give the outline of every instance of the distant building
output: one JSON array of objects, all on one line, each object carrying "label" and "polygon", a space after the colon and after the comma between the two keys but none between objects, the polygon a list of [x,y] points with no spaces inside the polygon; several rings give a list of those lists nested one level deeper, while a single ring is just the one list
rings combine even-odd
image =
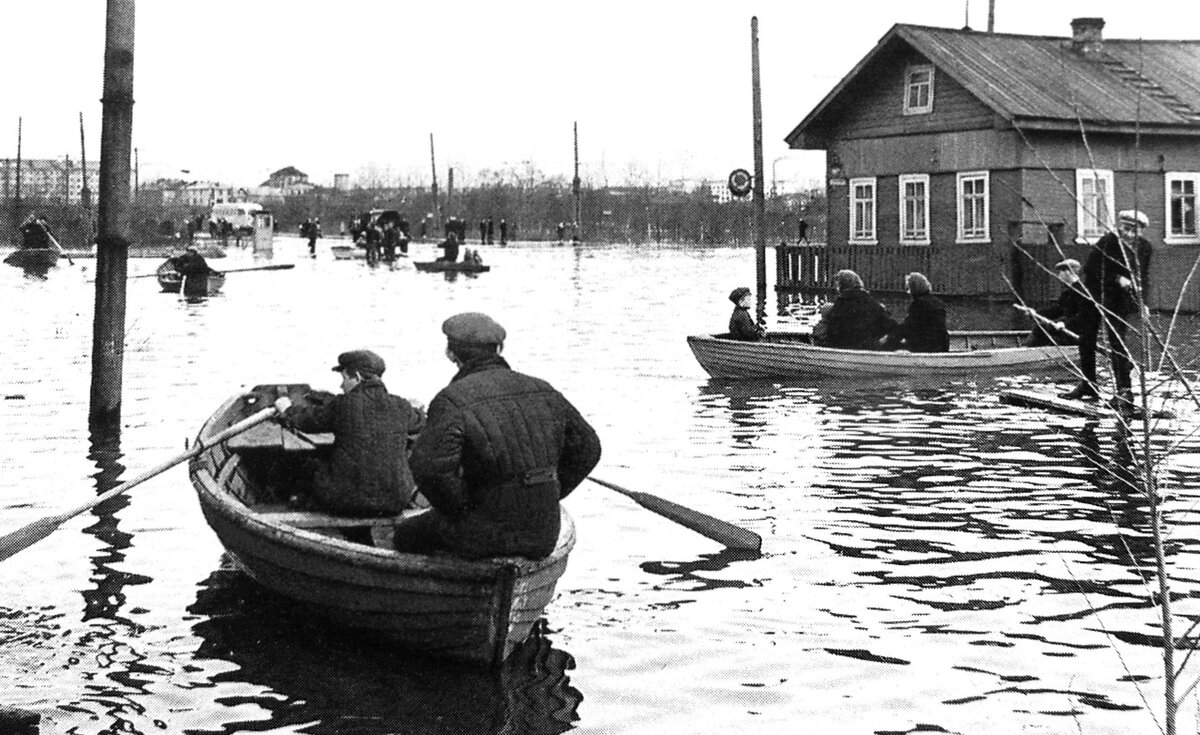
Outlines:
[{"label": "distant building", "polygon": [[334,188],[339,191],[350,191],[350,175],[347,173],[336,173],[334,176]]},{"label": "distant building", "polygon": [[147,197],[146,191],[161,190],[161,200],[164,205],[172,205],[209,208],[215,203],[245,200],[245,189],[213,182],[168,182],[160,188],[152,183],[142,188],[142,197]]},{"label": "distant building", "polygon": [[[829,276],[841,268],[855,268],[872,289],[899,291],[904,274],[915,269],[926,273],[940,292],[1009,299],[1014,288],[1029,300],[1045,300],[1059,290],[1049,271],[1064,255],[1083,260],[1093,243],[1112,226],[1117,210],[1138,207],[1152,219],[1147,236],[1156,246],[1151,275],[1151,304],[1172,307],[1200,250],[1197,210],[1200,182],[1200,41],[1104,39],[1101,18],[1076,18],[1069,37],[1026,36],[896,24],[785,138],[791,148],[826,151],[827,247],[791,249],[780,262],[781,290],[827,287]],[[1200,309],[1199,288],[1192,286],[1183,306]]]},{"label": "distant building", "polygon": [[272,173],[258,188],[265,194],[280,197],[284,197],[306,193],[316,187],[308,179],[308,175],[292,166],[288,166]]},{"label": "distant building", "polygon": [[[81,169],[78,162],[65,159],[22,159],[20,163],[20,196],[26,200],[52,200],[79,204],[84,182]],[[17,159],[4,159],[0,166],[0,195],[7,199],[17,196]],[[99,162],[87,162],[87,184],[94,204],[99,188]]]}]

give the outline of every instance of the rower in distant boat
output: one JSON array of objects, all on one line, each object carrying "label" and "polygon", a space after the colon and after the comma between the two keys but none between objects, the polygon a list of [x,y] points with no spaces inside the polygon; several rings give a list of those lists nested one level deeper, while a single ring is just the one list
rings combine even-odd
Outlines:
[{"label": "rower in distant boat", "polygon": [[911,272],[905,278],[906,289],[911,296],[911,300],[906,317],[903,322],[890,332],[884,345],[885,350],[905,349],[915,353],[928,353],[947,352],[949,348],[949,336],[946,324],[946,310],[942,302],[933,295],[930,282],[921,272]]},{"label": "rower in distant boat", "polygon": [[755,322],[749,311],[753,301],[751,290],[747,287],[737,287],[730,293],[729,299],[735,306],[729,322],[729,334],[732,339],[743,341],[757,341],[762,339],[765,333],[764,328]]},{"label": "rower in distant boat", "polygon": [[458,236],[455,231],[449,231],[445,240],[438,246],[445,251],[443,256],[437,259],[440,262],[448,262],[452,263],[458,261],[459,251],[459,245]]},{"label": "rower in distant boat", "polygon": [[190,244],[186,246],[184,254],[170,258],[169,261],[176,271],[184,278],[188,278],[201,276],[206,277],[219,272],[210,267],[204,257],[200,255],[195,245]]},{"label": "rower in distant boat", "polygon": [[22,238],[22,249],[51,249],[51,232],[48,222],[44,216],[39,214],[30,214],[25,221],[19,228]]}]

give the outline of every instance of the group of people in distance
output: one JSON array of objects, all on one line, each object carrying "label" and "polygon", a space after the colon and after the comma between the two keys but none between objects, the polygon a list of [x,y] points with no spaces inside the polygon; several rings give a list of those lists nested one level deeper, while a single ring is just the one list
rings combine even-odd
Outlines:
[{"label": "group of people in distance", "polygon": [[[396,523],[394,549],[414,553],[445,552],[468,559],[501,556],[545,557],[554,550],[560,530],[559,501],[581,483],[599,461],[601,446],[596,432],[569,401],[546,381],[514,371],[501,355],[507,332],[486,314],[471,312],[452,316],[441,325],[447,340],[446,355],[459,370],[431,402],[427,413],[404,398],[390,394],[381,379],[386,367],[383,359],[369,349],[342,353],[333,369],[340,374],[342,395],[314,392],[295,404],[285,396],[275,400],[280,422],[303,431],[334,433],[333,451],[328,459],[314,460],[311,489],[297,501],[331,513],[354,516],[389,516],[424,504],[428,509]],[[350,540],[371,544],[370,538],[348,534]]]},{"label": "group of people in distance", "polygon": [[[1056,264],[1055,271],[1064,288],[1054,304],[1039,310],[1016,304],[1036,321],[1033,329],[1023,342],[1024,346],[1078,345],[1081,380],[1076,387],[1059,395],[1064,399],[1093,400],[1098,397],[1096,362],[1097,341],[1102,326],[1105,332],[1115,387],[1114,406],[1120,408],[1132,405],[1131,364],[1126,338],[1130,316],[1138,312],[1147,288],[1152,246],[1142,234],[1150,221],[1140,210],[1126,210],[1119,213],[1117,230],[1101,237],[1091,249],[1083,265],[1070,257]],[[932,292],[930,281],[922,273],[908,273],[904,284],[911,299],[905,319],[898,324],[883,305],[865,289],[862,279],[852,270],[841,270],[834,277],[835,300],[821,308],[821,319],[812,329],[812,342],[819,346],[846,349],[890,350],[906,349],[912,352],[946,352],[949,348],[946,308]],[[729,338],[750,341],[762,339],[765,331],[749,313],[752,302],[750,289],[740,286],[728,296],[735,305],[729,324]]]},{"label": "group of people in distance", "polygon": [[[911,298],[905,319],[898,323],[892,318],[887,309],[866,290],[860,276],[852,270],[841,270],[834,276],[835,300],[821,307],[821,319],[812,329],[812,343],[819,346],[843,349],[888,350],[906,349],[912,352],[944,352],[949,350],[949,337],[946,325],[946,311],[942,302],[933,295],[930,282],[922,273],[912,272],[905,277],[906,289]],[[763,338],[765,331],[749,314],[752,299],[750,288],[738,287],[728,297],[736,305],[729,324],[729,337],[740,340],[753,341]]]}]

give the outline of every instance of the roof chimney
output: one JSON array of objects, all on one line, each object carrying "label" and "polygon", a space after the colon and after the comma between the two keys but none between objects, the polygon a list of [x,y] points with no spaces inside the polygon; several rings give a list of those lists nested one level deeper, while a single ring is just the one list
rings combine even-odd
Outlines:
[{"label": "roof chimney", "polygon": [[1102,30],[1105,24],[1104,18],[1092,17],[1074,18],[1071,22],[1072,35],[1071,46],[1073,51],[1086,55],[1092,55],[1102,52],[1103,48]]}]

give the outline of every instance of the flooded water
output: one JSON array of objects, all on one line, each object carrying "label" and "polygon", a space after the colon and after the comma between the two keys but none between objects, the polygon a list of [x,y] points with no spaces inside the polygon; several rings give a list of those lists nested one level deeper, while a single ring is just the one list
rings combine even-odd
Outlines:
[{"label": "flooded water", "polygon": [[[492,273],[454,278],[331,259],[323,241],[314,260],[294,238],[281,237],[272,262],[295,262],[293,270],[228,275],[223,295],[192,303],[159,292],[153,277],[129,280],[122,436],[119,445],[91,440],[87,427],[94,261],[61,265],[43,280],[1,268],[0,461],[5,476],[3,532],[85,502],[115,480],[176,455],[223,398],[257,383],[301,382],[336,391],[331,359],[346,348],[371,347],[386,357],[391,391],[427,402],[452,376],[439,323],[456,311],[486,310],[509,330],[505,354],[514,367],[551,380],[595,423],[605,446],[597,477],[662,496],[756,531],[765,538],[761,557],[733,554],[591,482],[566,499],[580,538],[540,632],[497,673],[417,659],[316,622],[231,569],[201,515],[184,467],[173,468],[0,565],[0,703],[40,711],[62,732],[554,733],[1001,732],[1145,733],[1154,731],[1163,708],[1147,504],[1119,480],[1130,438],[1111,421],[1074,418],[1000,404],[997,388],[1036,385],[1038,378],[956,382],[941,386],[709,380],[690,355],[684,336],[725,327],[732,287],[753,284],[753,250],[527,246],[485,249]],[[1170,456],[1164,473],[1177,604],[1195,613],[1200,451],[1190,433],[1196,412],[1184,410],[1151,441]],[[1196,732],[1196,699],[1181,708],[1182,732]],[[235,251],[219,268],[253,266],[251,255]],[[131,260],[131,274],[151,273],[158,261]],[[1197,325],[1189,319],[1176,339],[1194,340]],[[415,245],[417,258],[433,258],[433,246]]]}]

